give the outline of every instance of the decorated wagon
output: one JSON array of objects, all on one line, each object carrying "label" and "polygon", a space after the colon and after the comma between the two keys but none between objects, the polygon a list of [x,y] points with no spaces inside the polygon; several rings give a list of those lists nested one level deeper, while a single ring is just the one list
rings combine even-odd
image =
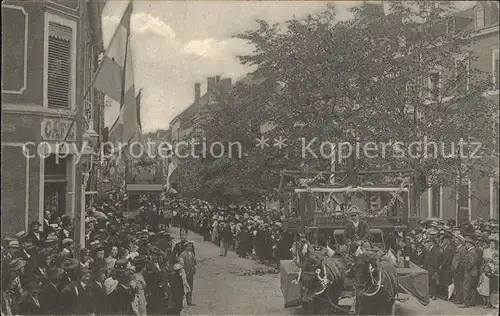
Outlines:
[{"label": "decorated wagon", "polygon": [[[326,309],[344,314],[348,313],[367,314],[387,314],[393,312],[395,300],[403,300],[398,294],[405,293],[415,298],[423,305],[429,304],[428,273],[412,263],[404,253],[399,253],[386,244],[388,234],[407,228],[416,222],[417,215],[414,173],[410,170],[395,170],[380,172],[358,172],[372,179],[390,179],[387,175],[395,175],[390,183],[375,185],[371,182],[344,184],[332,184],[331,178],[334,173],[287,171],[283,171],[280,186],[280,193],[285,213],[285,228],[296,233],[296,239],[292,251],[295,255],[293,260],[282,260],[280,264],[281,288],[284,298],[285,308],[301,306],[312,309],[316,313]],[[370,223],[369,238],[363,246],[359,246],[355,256],[350,252],[344,240],[344,227],[348,221],[346,215],[353,204],[364,211],[365,219]],[[339,304],[346,298],[351,299],[351,305]]]}]

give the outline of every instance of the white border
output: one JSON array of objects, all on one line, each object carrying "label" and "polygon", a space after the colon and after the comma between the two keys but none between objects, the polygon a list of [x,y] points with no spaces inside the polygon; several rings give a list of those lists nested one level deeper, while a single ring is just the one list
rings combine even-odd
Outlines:
[{"label": "white border", "polygon": [[67,109],[60,109],[65,112],[70,112],[76,108],[76,98],[77,56],[77,36],[78,30],[76,22],[47,12],[45,12],[44,27],[44,56],[43,58],[44,62],[43,67],[44,71],[43,76],[43,107],[48,108],[48,90],[47,92],[48,84],[48,48],[49,26],[49,22],[54,22],[71,28],[72,30],[71,50],[70,55],[71,60],[70,87],[70,107]]},{"label": "white border", "polygon": [[21,11],[24,14],[25,18],[25,32],[24,36],[25,36],[24,42],[25,40],[24,47],[24,60],[23,87],[21,87],[21,89],[17,91],[13,90],[4,90],[2,89],[1,93],[20,95],[22,95],[25,90],[26,92],[27,86],[27,64],[28,56],[27,58],[28,52],[28,14],[24,8],[24,7],[12,5],[6,5],[2,4],[2,7],[8,8]]}]

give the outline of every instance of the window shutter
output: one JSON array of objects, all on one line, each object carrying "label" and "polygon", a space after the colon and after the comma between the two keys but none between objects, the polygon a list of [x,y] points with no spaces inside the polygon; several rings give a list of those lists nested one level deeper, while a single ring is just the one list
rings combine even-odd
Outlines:
[{"label": "window shutter", "polygon": [[49,22],[48,51],[48,83],[47,87],[48,103],[49,107],[61,107],[66,108],[70,107],[70,89],[71,67],[71,54],[72,28],[58,24],[53,22]]}]

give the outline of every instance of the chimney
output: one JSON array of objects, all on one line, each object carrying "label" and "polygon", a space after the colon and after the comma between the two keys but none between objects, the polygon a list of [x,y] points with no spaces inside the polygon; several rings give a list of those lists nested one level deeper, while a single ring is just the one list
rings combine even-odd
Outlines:
[{"label": "chimney", "polygon": [[199,83],[195,83],[194,88],[195,97],[194,101],[197,105],[199,103],[201,95],[201,84]]},{"label": "chimney", "polygon": [[216,78],[216,83],[217,85],[220,81],[220,75],[217,75]]},{"label": "chimney", "polygon": [[231,92],[232,84],[232,79],[230,78],[225,78],[220,81],[220,86],[221,92],[227,94]]},{"label": "chimney", "polygon": [[208,77],[207,80],[207,93],[215,93],[216,83],[216,77]]}]

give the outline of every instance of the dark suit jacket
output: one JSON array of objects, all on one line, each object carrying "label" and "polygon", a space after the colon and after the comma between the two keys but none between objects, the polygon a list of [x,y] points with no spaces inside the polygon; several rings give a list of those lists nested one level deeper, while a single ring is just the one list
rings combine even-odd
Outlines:
[{"label": "dark suit jacket", "polygon": [[430,276],[438,272],[439,270],[441,259],[441,252],[438,246],[433,246],[430,250],[426,251],[424,262],[424,270],[425,268],[428,272]]},{"label": "dark suit jacket", "polygon": [[90,313],[94,313],[96,315],[104,315],[108,312],[108,308],[107,301],[108,300],[104,286],[97,284],[94,280],[87,286],[87,296],[90,302],[89,311]]},{"label": "dark suit jacket", "polygon": [[70,231],[68,235],[65,234],[64,229],[61,229],[60,233],[59,231],[59,235],[58,238],[60,243],[62,243],[63,240],[67,238],[73,239],[72,232]]},{"label": "dark suit jacket", "polygon": [[479,276],[479,270],[477,264],[478,260],[478,254],[474,246],[472,248],[468,250],[463,259],[464,265],[465,278],[471,277],[475,278]]},{"label": "dark suit jacket", "polygon": [[78,314],[79,302],[80,297],[82,294],[76,282],[71,282],[64,287],[60,293],[59,306],[60,314],[69,315],[74,315]]},{"label": "dark suit jacket", "polygon": [[465,245],[461,245],[461,246],[456,248],[452,262],[452,266],[451,268],[454,273],[463,273],[464,269],[464,259],[467,251],[466,250]]},{"label": "dark suit jacket", "polygon": [[32,232],[28,235],[33,244],[34,245],[39,248],[43,246],[44,240],[42,234],[43,233],[39,233],[39,238]]},{"label": "dark suit jacket", "polygon": [[448,285],[452,283],[452,271],[451,273],[452,264],[454,256],[454,250],[449,244],[447,247],[443,249],[441,258],[440,267],[440,273],[441,279],[443,283],[444,284]]},{"label": "dark suit jacket", "polygon": [[358,228],[356,229],[353,222],[351,221],[347,223],[344,229],[344,239],[345,241],[349,240],[353,241],[355,236],[357,236],[359,241],[360,240],[367,240],[365,239],[369,237],[369,227],[367,222],[363,221],[360,220],[359,225],[358,223]]},{"label": "dark suit jacket", "polygon": [[129,289],[124,288],[120,283],[113,292],[108,296],[110,307],[109,314],[114,315],[133,315],[134,313],[132,309],[132,302],[134,298],[134,294]]},{"label": "dark suit jacket", "polygon": [[18,313],[21,315],[40,315],[42,314],[41,305],[40,307],[41,302],[39,301],[35,301],[35,299],[30,295],[23,295],[20,301],[19,309]]},{"label": "dark suit jacket", "polygon": [[422,251],[419,255],[417,251],[414,251],[413,255],[413,259],[411,261],[413,262],[420,267],[422,267],[423,268],[425,264],[424,262],[425,260],[425,251]]},{"label": "dark suit jacket", "polygon": [[42,287],[39,297],[42,311],[41,314],[48,315],[52,315],[57,313],[58,309],[59,297],[60,295],[59,290],[55,284],[46,281]]}]

